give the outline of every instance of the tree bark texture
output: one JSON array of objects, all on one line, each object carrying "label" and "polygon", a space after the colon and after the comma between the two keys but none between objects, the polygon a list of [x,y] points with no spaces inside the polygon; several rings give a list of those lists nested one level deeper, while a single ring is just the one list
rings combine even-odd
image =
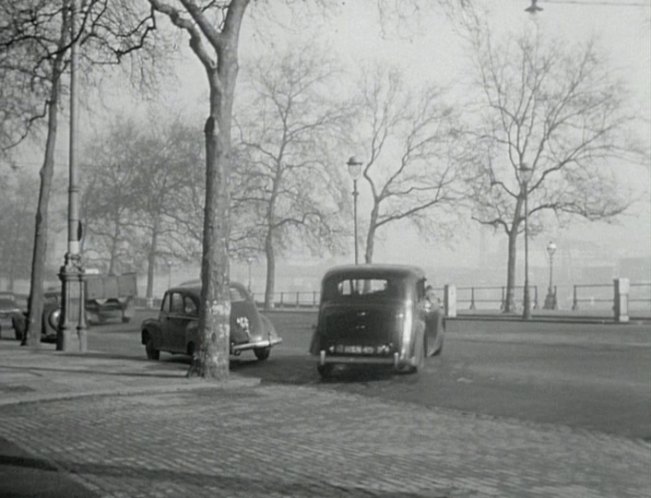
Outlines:
[{"label": "tree bark texture", "polygon": [[[43,297],[43,286],[47,249],[48,217],[49,201],[52,183],[54,167],[54,157],[58,127],[58,109],[60,97],[60,80],[64,65],[64,51],[62,50],[57,53],[52,64],[50,97],[47,104],[48,114],[48,128],[43,165],[39,173],[40,177],[40,188],[35,219],[34,242],[26,330],[22,343],[34,348],[40,347],[42,327]],[[59,48],[64,46],[69,25],[68,18],[64,15],[59,43]]]}]

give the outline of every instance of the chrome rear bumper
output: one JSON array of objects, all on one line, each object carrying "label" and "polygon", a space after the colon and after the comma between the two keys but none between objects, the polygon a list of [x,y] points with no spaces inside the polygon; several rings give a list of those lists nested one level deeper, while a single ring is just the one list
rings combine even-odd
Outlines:
[{"label": "chrome rear bumper", "polygon": [[394,368],[398,368],[400,364],[399,357],[399,353],[395,352],[392,356],[383,357],[377,356],[342,356],[326,355],[326,350],[321,350],[319,356],[319,365],[334,364],[361,364],[384,365],[393,365]]},{"label": "chrome rear bumper", "polygon": [[282,338],[273,338],[275,339],[256,341],[258,342],[250,342],[231,346],[231,354],[237,354],[243,351],[272,347],[282,342]]}]

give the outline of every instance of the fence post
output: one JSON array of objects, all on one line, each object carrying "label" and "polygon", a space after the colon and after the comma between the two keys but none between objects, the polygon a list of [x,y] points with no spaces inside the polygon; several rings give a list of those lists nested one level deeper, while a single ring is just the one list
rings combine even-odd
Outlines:
[{"label": "fence post", "polygon": [[538,307],[538,288],[536,284],[534,287],[534,302],[533,309],[537,309]]},{"label": "fence post", "polygon": [[573,311],[578,310],[578,304],[577,289],[577,285],[573,285],[573,300],[572,309]]},{"label": "fence post", "polygon": [[444,313],[446,317],[457,317],[456,300],[456,287],[451,284],[446,284],[444,287]]},{"label": "fence post", "polygon": [[299,308],[300,306],[300,291],[297,291],[296,294],[296,308]]},{"label": "fence post", "polygon": [[503,285],[501,288],[501,299],[500,310],[502,310],[502,312],[505,308],[505,288]]},{"label": "fence post", "polygon": [[471,297],[470,310],[474,310],[476,309],[475,304],[475,291],[474,287],[475,286],[471,287]]},{"label": "fence post", "polygon": [[284,307],[284,292],[281,292],[280,306],[281,308]]},{"label": "fence post", "polygon": [[629,317],[628,312],[630,284],[628,278],[614,278],[614,317],[616,322],[624,323],[629,321]]}]

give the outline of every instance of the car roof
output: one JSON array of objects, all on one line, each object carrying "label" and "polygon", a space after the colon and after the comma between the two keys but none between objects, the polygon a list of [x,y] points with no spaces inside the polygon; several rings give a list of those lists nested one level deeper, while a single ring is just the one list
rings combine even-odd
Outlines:
[{"label": "car roof", "polygon": [[350,264],[337,266],[330,269],[324,275],[323,280],[331,278],[335,276],[342,276],[362,278],[372,278],[392,276],[402,278],[414,278],[416,279],[425,278],[425,273],[421,268],[413,265],[391,264],[362,264],[358,265]]},{"label": "car roof", "polygon": [[[189,293],[198,296],[201,294],[201,284],[199,280],[191,280],[170,288],[165,291],[167,292],[176,291]],[[241,291],[244,291],[246,294],[246,288],[243,284],[234,281],[230,281],[229,286],[237,288]]]}]

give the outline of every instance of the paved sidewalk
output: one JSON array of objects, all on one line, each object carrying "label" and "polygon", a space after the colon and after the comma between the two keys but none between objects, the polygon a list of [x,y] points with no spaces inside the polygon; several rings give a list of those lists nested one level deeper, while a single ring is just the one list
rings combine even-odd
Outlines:
[{"label": "paved sidewalk", "polygon": [[[14,341],[1,340],[0,351],[0,496],[28,496],[37,481],[63,477],[69,482],[37,496],[177,497],[182,496],[229,497],[602,497],[651,497],[651,445],[646,442],[564,427],[533,424],[389,402],[317,388],[266,384],[234,374],[223,385],[184,378],[186,365],[143,361],[93,353],[84,355],[57,353],[47,345],[35,352],[18,346]],[[36,479],[16,488],[16,478]]]}]

